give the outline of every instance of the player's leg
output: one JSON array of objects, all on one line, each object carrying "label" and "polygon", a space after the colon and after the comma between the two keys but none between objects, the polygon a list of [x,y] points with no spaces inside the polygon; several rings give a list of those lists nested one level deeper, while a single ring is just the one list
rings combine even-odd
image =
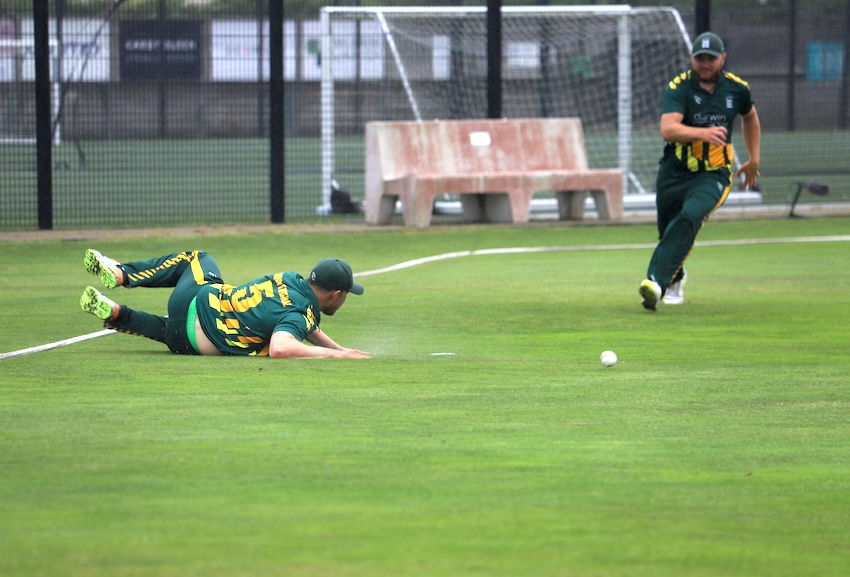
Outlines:
[{"label": "player's leg", "polygon": [[181,273],[173,284],[174,288],[168,302],[168,314],[170,318],[185,319],[187,310],[190,302],[197,294],[200,287],[207,284],[223,283],[219,267],[211,255],[202,251],[194,251],[190,253],[181,253],[182,259]]},{"label": "player's leg", "polygon": [[691,180],[681,211],[669,223],[650,261],[649,272],[664,290],[672,283],[683,277],[683,265],[691,251],[699,231],[710,214],[724,202],[728,194],[730,183],[723,173],[700,173],[698,177]]},{"label": "player's leg", "polygon": [[[93,249],[88,249],[84,259],[84,265],[87,271],[99,277],[102,283],[108,288],[123,286],[130,288],[139,287],[175,287],[187,270],[192,275],[199,274],[190,268],[193,262],[198,261],[200,256],[212,258],[200,251],[175,253],[150,259],[122,263],[105,256]],[[214,273],[211,278],[220,280],[216,264]],[[201,277],[207,274],[203,272]]]},{"label": "player's leg", "polygon": [[[663,238],[665,232],[672,221],[683,209],[690,185],[689,179],[675,179],[661,171],[658,183],[658,188],[661,193],[658,200],[658,216],[659,238]],[[666,304],[684,304],[684,286],[687,276],[683,265],[674,276],[671,282],[665,287],[662,301]],[[654,275],[656,271],[651,271],[648,275]]]},{"label": "player's leg", "polygon": [[126,287],[168,288],[174,288],[184,275],[190,273],[191,261],[195,257],[196,252],[181,252],[144,260],[122,263],[127,277]]},{"label": "player's leg", "polygon": [[194,251],[189,258],[189,265],[178,281],[169,299],[168,306],[168,322],[166,330],[166,343],[171,351],[180,354],[199,354],[191,342],[189,336],[189,331],[194,332],[194,317],[190,317],[189,313],[190,305],[202,286],[209,284],[223,283],[219,267],[211,255],[202,251]]},{"label": "player's leg", "polygon": [[662,167],[659,171],[656,183],[656,211],[658,235],[659,240],[663,239],[665,233],[670,223],[682,210],[688,190],[687,180],[681,178],[667,173]]},{"label": "player's leg", "polygon": [[214,259],[203,251],[182,252],[140,261],[120,263],[93,250],[86,252],[85,264],[88,271],[110,282],[103,282],[109,288],[120,285],[128,287],[174,287],[168,306],[169,317],[162,317],[120,306],[92,287],[88,287],[81,298],[81,307],[104,321],[104,326],[123,332],[145,336],[167,344],[174,353],[195,354],[186,335],[186,322],[189,304],[202,285],[212,282],[222,282],[220,270]]},{"label": "player's leg", "polygon": [[[683,209],[687,191],[681,182],[674,182],[665,187],[660,187],[663,192],[658,195],[657,204],[659,239],[663,238],[664,234],[672,221]],[[684,302],[683,287],[685,274],[683,266],[672,280],[664,289],[663,303],[668,304],[680,304]],[[647,275],[650,279],[656,273],[653,271]]]},{"label": "player's leg", "polygon": [[671,222],[678,216],[682,209],[687,191],[685,183],[679,174],[671,174],[663,167],[659,167],[656,183],[656,211],[659,242],[649,263],[646,279],[639,285],[639,293],[642,298],[642,304],[645,309],[654,311],[658,302],[662,299],[668,283],[659,282],[657,263],[661,257],[659,253]]},{"label": "player's leg", "polygon": [[104,321],[103,326],[122,332],[146,337],[161,342],[165,342],[167,318],[140,311],[134,310],[126,306],[122,306],[108,298],[93,287],[89,286],[84,291],[80,300],[81,308]]}]

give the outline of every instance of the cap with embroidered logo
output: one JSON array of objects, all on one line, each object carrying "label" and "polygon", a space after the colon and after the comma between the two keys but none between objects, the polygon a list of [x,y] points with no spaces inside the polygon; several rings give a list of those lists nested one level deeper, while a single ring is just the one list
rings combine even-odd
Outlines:
[{"label": "cap with embroidered logo", "polygon": [[313,269],[310,275],[310,280],[315,284],[323,288],[330,290],[343,290],[356,295],[362,295],[364,292],[364,287],[360,284],[354,281],[352,269],[348,263],[339,259],[333,258],[326,258],[319,261]]},{"label": "cap with embroidered logo", "polygon": [[724,42],[715,34],[710,32],[706,32],[699,35],[694,41],[692,48],[692,56],[697,56],[701,54],[708,54],[717,57],[721,56],[725,51]]}]

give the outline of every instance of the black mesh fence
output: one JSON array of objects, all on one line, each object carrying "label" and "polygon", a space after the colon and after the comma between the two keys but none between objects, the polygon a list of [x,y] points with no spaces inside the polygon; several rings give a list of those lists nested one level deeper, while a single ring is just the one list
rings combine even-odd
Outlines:
[{"label": "black mesh fence", "polygon": [[[268,222],[270,209],[269,154],[269,30],[267,2],[257,2],[256,11],[218,16],[205,8],[209,3],[150,2],[144,10],[129,2],[97,3],[67,1],[62,14],[50,13],[53,215],[55,227],[157,226],[183,224]],[[0,13],[0,98],[3,195],[0,204],[0,228],[29,228],[36,225],[36,171],[33,13]],[[317,188],[307,196],[292,200],[292,214],[313,215],[322,198]]]},{"label": "black mesh fence", "polygon": [[[180,0],[96,2],[67,0],[50,3],[53,219],[54,228],[269,223],[271,199],[268,0]],[[822,181],[830,184],[830,193],[818,202],[850,202],[850,148],[847,43],[850,33],[850,9],[846,2],[818,0],[802,3],[753,1],[743,10],[716,1],[711,17],[712,29],[725,39],[729,55],[727,68],[751,83],[762,123],[762,196],[765,203],[787,203],[800,182]],[[284,118],[285,152],[284,189],[287,222],[341,218],[333,212],[323,169],[322,97],[322,38],[318,11],[285,14],[283,29]],[[36,159],[35,80],[32,1],[0,3],[0,230],[38,228],[38,167]],[[363,193],[363,124],[392,99],[406,99],[389,50],[383,48],[379,62],[368,37],[354,39],[354,62],[365,75],[341,84],[332,105],[335,117],[348,119],[338,129],[333,158],[335,179],[359,202]],[[508,71],[505,76],[506,103],[515,102],[521,90],[540,90],[535,83],[516,82]],[[682,8],[681,15],[687,34],[694,36],[694,13]],[[506,49],[506,62],[530,44]],[[422,53],[433,67],[433,53]],[[361,5],[355,0],[336,5]],[[659,104],[663,86],[657,86]]]}]

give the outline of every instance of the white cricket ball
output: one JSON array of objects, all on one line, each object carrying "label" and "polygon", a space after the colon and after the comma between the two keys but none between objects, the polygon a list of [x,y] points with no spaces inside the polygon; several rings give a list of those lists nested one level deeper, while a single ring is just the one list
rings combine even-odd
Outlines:
[{"label": "white cricket ball", "polygon": [[601,353],[600,357],[600,361],[603,366],[608,367],[614,366],[617,362],[618,359],[617,354],[610,350],[606,350]]}]

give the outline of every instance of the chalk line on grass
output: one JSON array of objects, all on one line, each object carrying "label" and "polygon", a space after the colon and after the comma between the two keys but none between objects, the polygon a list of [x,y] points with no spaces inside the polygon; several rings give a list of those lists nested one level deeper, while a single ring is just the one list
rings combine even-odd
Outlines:
[{"label": "chalk line on grass", "polygon": [[111,329],[105,329],[100,331],[63,340],[38,346],[0,354],[0,359],[16,357],[58,348],[87,340],[116,333]]},{"label": "chalk line on grass", "polygon": [[[459,251],[415,259],[396,264],[388,267],[355,273],[354,277],[364,277],[393,272],[425,264],[463,257],[475,256],[553,252],[580,252],[626,250],[641,250],[654,249],[657,243],[641,243],[639,244],[621,244],[539,247],[516,247]],[[696,247],[738,246],[768,244],[782,244],[816,242],[850,242],[850,235],[835,235],[836,236],[749,239],[706,241],[699,241],[695,243]]]},{"label": "chalk line on grass", "polygon": [[[388,267],[355,273],[354,277],[364,277],[393,272],[425,264],[458,258],[475,256],[555,252],[577,252],[654,249],[657,243],[640,243],[635,244],[584,245],[578,246],[538,247],[515,247],[458,251],[405,261]],[[831,236],[818,236],[779,238],[697,241],[695,247],[710,247],[805,243],[828,242],[850,242],[850,235],[833,235]],[[40,352],[115,333],[115,330],[107,329],[100,331],[30,348],[0,354],[0,360]]]}]

